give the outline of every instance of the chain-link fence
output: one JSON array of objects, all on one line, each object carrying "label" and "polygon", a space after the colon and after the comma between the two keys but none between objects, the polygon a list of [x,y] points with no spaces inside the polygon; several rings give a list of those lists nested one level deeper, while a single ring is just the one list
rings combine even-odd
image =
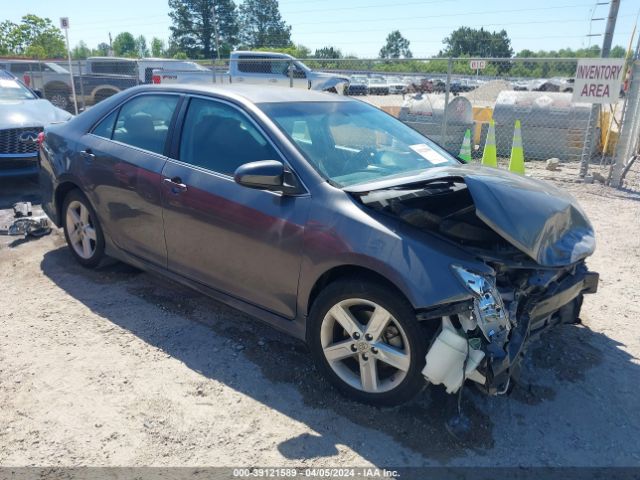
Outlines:
[{"label": "chain-link fence", "polygon": [[[472,158],[479,159],[482,155],[490,123],[494,123],[498,162],[508,162],[516,121],[520,120],[526,161],[556,158],[563,162],[578,162],[586,144],[594,145],[590,155],[592,164],[603,171],[610,169],[617,152],[630,158],[638,146],[631,141],[638,138],[638,89],[628,89],[635,97],[630,100],[621,89],[617,102],[601,107],[596,129],[589,129],[590,104],[572,103],[573,80],[578,60],[550,58],[473,59],[433,58],[396,60],[370,59],[292,59],[260,52],[241,52],[225,60],[203,62],[186,60],[98,58],[72,62],[70,73],[68,63],[63,61],[39,62],[0,60],[0,68],[7,68],[57,105],[73,112],[75,105],[81,111],[126,88],[145,83],[170,84],[174,83],[247,84],[321,90],[354,96],[385,110],[442,145],[457,156],[467,130],[472,139]],[[626,124],[636,122],[625,132],[622,153],[618,146],[623,128],[623,111]],[[71,78],[77,95],[72,95]]]}]

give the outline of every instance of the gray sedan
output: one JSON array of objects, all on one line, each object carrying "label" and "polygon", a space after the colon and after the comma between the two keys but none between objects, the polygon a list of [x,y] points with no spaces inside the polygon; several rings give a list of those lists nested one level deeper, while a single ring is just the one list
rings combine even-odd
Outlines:
[{"label": "gray sedan", "polygon": [[10,73],[0,70],[0,177],[9,177],[34,175],[38,173],[38,154],[37,139],[44,126],[51,123],[65,121],[71,118],[71,114],[54,106],[48,101],[40,98]]},{"label": "gray sedan", "polygon": [[598,275],[588,270],[584,260],[594,251],[594,233],[582,210],[570,196],[548,184],[498,170],[463,164],[437,145],[389,115],[365,103],[331,94],[300,90],[249,87],[146,86],[129,89],[101,103],[66,124],[47,127],[41,150],[41,180],[47,213],[64,231],[72,254],[79,263],[92,269],[107,255],[166,276],[231,305],[307,342],[320,371],[341,391],[361,401],[381,405],[399,404],[412,397],[427,383],[440,384],[453,394],[469,379],[490,395],[507,392],[529,341],[556,324],[577,322],[584,293],[596,292]]}]

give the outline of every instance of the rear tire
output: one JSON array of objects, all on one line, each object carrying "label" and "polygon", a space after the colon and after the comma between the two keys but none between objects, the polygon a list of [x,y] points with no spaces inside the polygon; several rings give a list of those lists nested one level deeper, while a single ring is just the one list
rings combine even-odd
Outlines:
[{"label": "rear tire", "polygon": [[63,205],[62,216],[66,241],[75,260],[83,266],[89,268],[96,268],[104,257],[105,242],[103,233],[96,214],[86,196],[80,190],[74,189],[66,195]]},{"label": "rear tire", "polygon": [[401,294],[383,283],[353,277],[335,281],[324,288],[314,302],[308,320],[307,341],[317,366],[324,376],[342,393],[361,402],[381,406],[391,406],[401,404],[412,398],[427,384],[420,371],[424,368],[428,345],[434,332],[431,324],[422,324],[417,321],[413,308]]}]

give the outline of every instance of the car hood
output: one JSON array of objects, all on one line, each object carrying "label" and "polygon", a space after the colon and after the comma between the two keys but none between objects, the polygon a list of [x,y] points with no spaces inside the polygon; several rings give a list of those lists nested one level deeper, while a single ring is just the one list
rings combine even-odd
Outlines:
[{"label": "car hood", "polygon": [[67,121],[73,116],[69,113],[56,107],[46,100],[41,99],[35,100],[9,101],[0,101],[0,129],[28,127],[35,126],[43,126],[52,123]]},{"label": "car hood", "polygon": [[[429,169],[417,176],[393,179],[348,187],[344,190],[358,197],[366,204],[387,205],[395,199],[406,198],[408,190],[413,198],[422,195],[430,183],[445,180],[465,186],[475,208],[475,216],[500,237],[542,266],[557,267],[570,265],[592,254],[595,248],[595,237],[593,228],[577,201],[568,193],[546,182],[488,167],[469,165],[457,165]],[[440,203],[448,200],[443,196]],[[444,219],[450,222],[450,215]]]}]

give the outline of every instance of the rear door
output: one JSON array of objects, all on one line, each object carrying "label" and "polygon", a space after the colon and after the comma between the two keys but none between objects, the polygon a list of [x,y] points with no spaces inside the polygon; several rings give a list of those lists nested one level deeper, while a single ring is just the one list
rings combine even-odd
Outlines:
[{"label": "rear door", "polygon": [[270,191],[247,188],[234,182],[233,173],[240,164],[261,160],[282,160],[281,156],[260,128],[239,108],[226,102],[195,97],[190,100],[182,127],[179,152],[168,160],[163,171],[164,220],[169,269],[177,273],[285,317],[294,318],[304,229],[310,202],[309,195],[285,196]]},{"label": "rear door", "polygon": [[166,267],[166,248],[164,238],[161,195],[162,170],[166,161],[165,150],[172,122],[180,99],[180,95],[155,93],[135,96],[101,120],[90,133],[84,136],[85,148],[81,153],[83,168],[84,184],[89,186],[89,194],[107,233],[113,242],[122,250],[160,266]]}]

